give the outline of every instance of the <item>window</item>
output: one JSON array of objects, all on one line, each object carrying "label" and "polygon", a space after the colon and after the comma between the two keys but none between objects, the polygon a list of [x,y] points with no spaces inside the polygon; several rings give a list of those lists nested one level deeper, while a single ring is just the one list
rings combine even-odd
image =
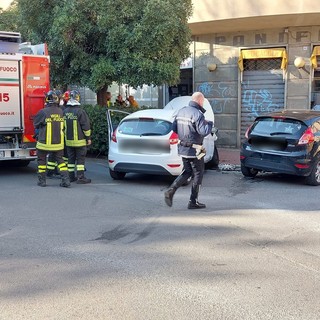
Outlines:
[{"label": "window", "polygon": [[290,119],[274,118],[263,118],[256,121],[252,129],[251,134],[266,135],[270,136],[289,135],[297,138],[300,137],[301,133],[306,129],[306,125],[301,122],[297,120]]},{"label": "window", "polygon": [[269,70],[273,70],[280,69],[281,67],[282,59],[280,58],[269,58],[267,59],[245,59],[244,62],[244,71],[253,71],[262,70],[266,71]]},{"label": "window", "polygon": [[133,119],[127,120],[121,123],[118,129],[119,133],[131,135],[139,135],[137,136],[144,135],[144,136],[151,135],[149,136],[156,135],[166,135],[170,132],[172,127],[172,123],[164,120],[149,118],[141,118],[137,119]]}]

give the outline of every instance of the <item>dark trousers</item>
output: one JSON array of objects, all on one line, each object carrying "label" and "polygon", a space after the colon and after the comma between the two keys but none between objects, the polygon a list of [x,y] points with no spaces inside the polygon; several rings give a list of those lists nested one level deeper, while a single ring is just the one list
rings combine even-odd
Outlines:
[{"label": "dark trousers", "polygon": [[199,159],[195,158],[182,158],[183,162],[183,170],[179,177],[176,179],[179,179],[183,183],[179,185],[181,185],[187,182],[188,179],[192,176],[193,176],[193,185],[196,186],[200,186],[202,183],[204,172],[204,160],[203,158]]},{"label": "dark trousers", "polygon": [[178,188],[186,183],[187,183],[188,179],[193,176],[193,181],[191,191],[190,202],[194,203],[197,201],[199,190],[202,183],[204,172],[204,158],[202,157],[201,159],[193,158],[182,158],[183,162],[183,170],[181,174],[176,178],[171,186],[174,190],[178,189]]},{"label": "dark trousers", "polygon": [[55,151],[49,151],[37,149],[37,154],[38,160],[37,158],[38,168],[38,173],[45,173],[47,169],[47,155],[50,154],[51,156],[52,161],[57,163],[59,172],[67,171],[67,167],[63,159],[63,150]]},{"label": "dark trousers", "polygon": [[87,152],[87,148],[88,147],[85,146],[81,147],[67,147],[68,157],[68,169],[69,173],[73,173],[77,170],[77,173],[82,172],[82,174],[85,170],[85,159]]}]

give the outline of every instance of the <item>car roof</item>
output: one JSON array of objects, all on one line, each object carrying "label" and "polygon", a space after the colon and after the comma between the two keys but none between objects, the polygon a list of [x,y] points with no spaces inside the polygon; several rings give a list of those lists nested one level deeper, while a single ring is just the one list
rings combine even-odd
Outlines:
[{"label": "car roof", "polygon": [[281,111],[271,113],[263,115],[257,117],[256,120],[263,118],[274,117],[282,117],[299,120],[302,121],[307,121],[315,118],[319,118],[320,116],[320,111],[308,110],[304,110],[300,109],[290,110],[286,109]]},{"label": "car roof", "polygon": [[125,117],[122,121],[125,120],[143,118],[152,118],[164,120],[172,122],[176,113],[176,110],[155,109],[144,109],[132,113]]},{"label": "car roof", "polygon": [[[171,100],[164,108],[165,109],[172,109],[177,111],[182,108],[189,105],[190,100],[191,102],[192,97],[190,96],[180,96]],[[203,108],[206,110],[205,117],[208,120],[210,120],[214,122],[214,114],[210,103],[208,99],[205,98],[204,101]]]}]

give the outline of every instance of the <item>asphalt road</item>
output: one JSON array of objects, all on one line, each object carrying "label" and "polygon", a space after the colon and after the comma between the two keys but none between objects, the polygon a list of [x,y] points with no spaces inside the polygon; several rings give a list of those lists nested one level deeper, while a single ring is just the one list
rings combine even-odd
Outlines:
[{"label": "asphalt road", "polygon": [[172,209],[164,204],[163,193],[171,181],[162,177],[130,175],[123,181],[113,181],[108,174],[105,159],[87,159],[87,176],[94,180],[90,185],[73,184],[71,189],[59,188],[59,180],[49,180],[46,189],[36,186],[35,163],[26,168],[0,168],[0,320],[39,319],[97,319],[118,320],[171,319],[178,320],[235,319],[315,320],[320,318],[320,232],[319,187],[306,186],[300,178],[264,174],[254,179],[246,179],[237,171],[206,171],[199,200],[208,206],[203,210],[187,210],[190,186],[183,187],[177,191]]}]

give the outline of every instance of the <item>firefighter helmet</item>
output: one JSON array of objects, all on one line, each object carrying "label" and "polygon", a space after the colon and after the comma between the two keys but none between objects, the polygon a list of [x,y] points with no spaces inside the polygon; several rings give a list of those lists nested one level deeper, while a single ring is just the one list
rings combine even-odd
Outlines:
[{"label": "firefighter helmet", "polygon": [[46,104],[57,104],[59,103],[59,99],[58,96],[55,91],[51,90],[47,92],[45,99]]},{"label": "firefighter helmet", "polygon": [[80,102],[74,99],[70,98],[68,102],[67,101],[67,106],[80,106],[81,105]]},{"label": "firefighter helmet", "polygon": [[80,102],[80,93],[76,90],[72,90],[70,93],[70,99],[76,100],[76,101]]}]

